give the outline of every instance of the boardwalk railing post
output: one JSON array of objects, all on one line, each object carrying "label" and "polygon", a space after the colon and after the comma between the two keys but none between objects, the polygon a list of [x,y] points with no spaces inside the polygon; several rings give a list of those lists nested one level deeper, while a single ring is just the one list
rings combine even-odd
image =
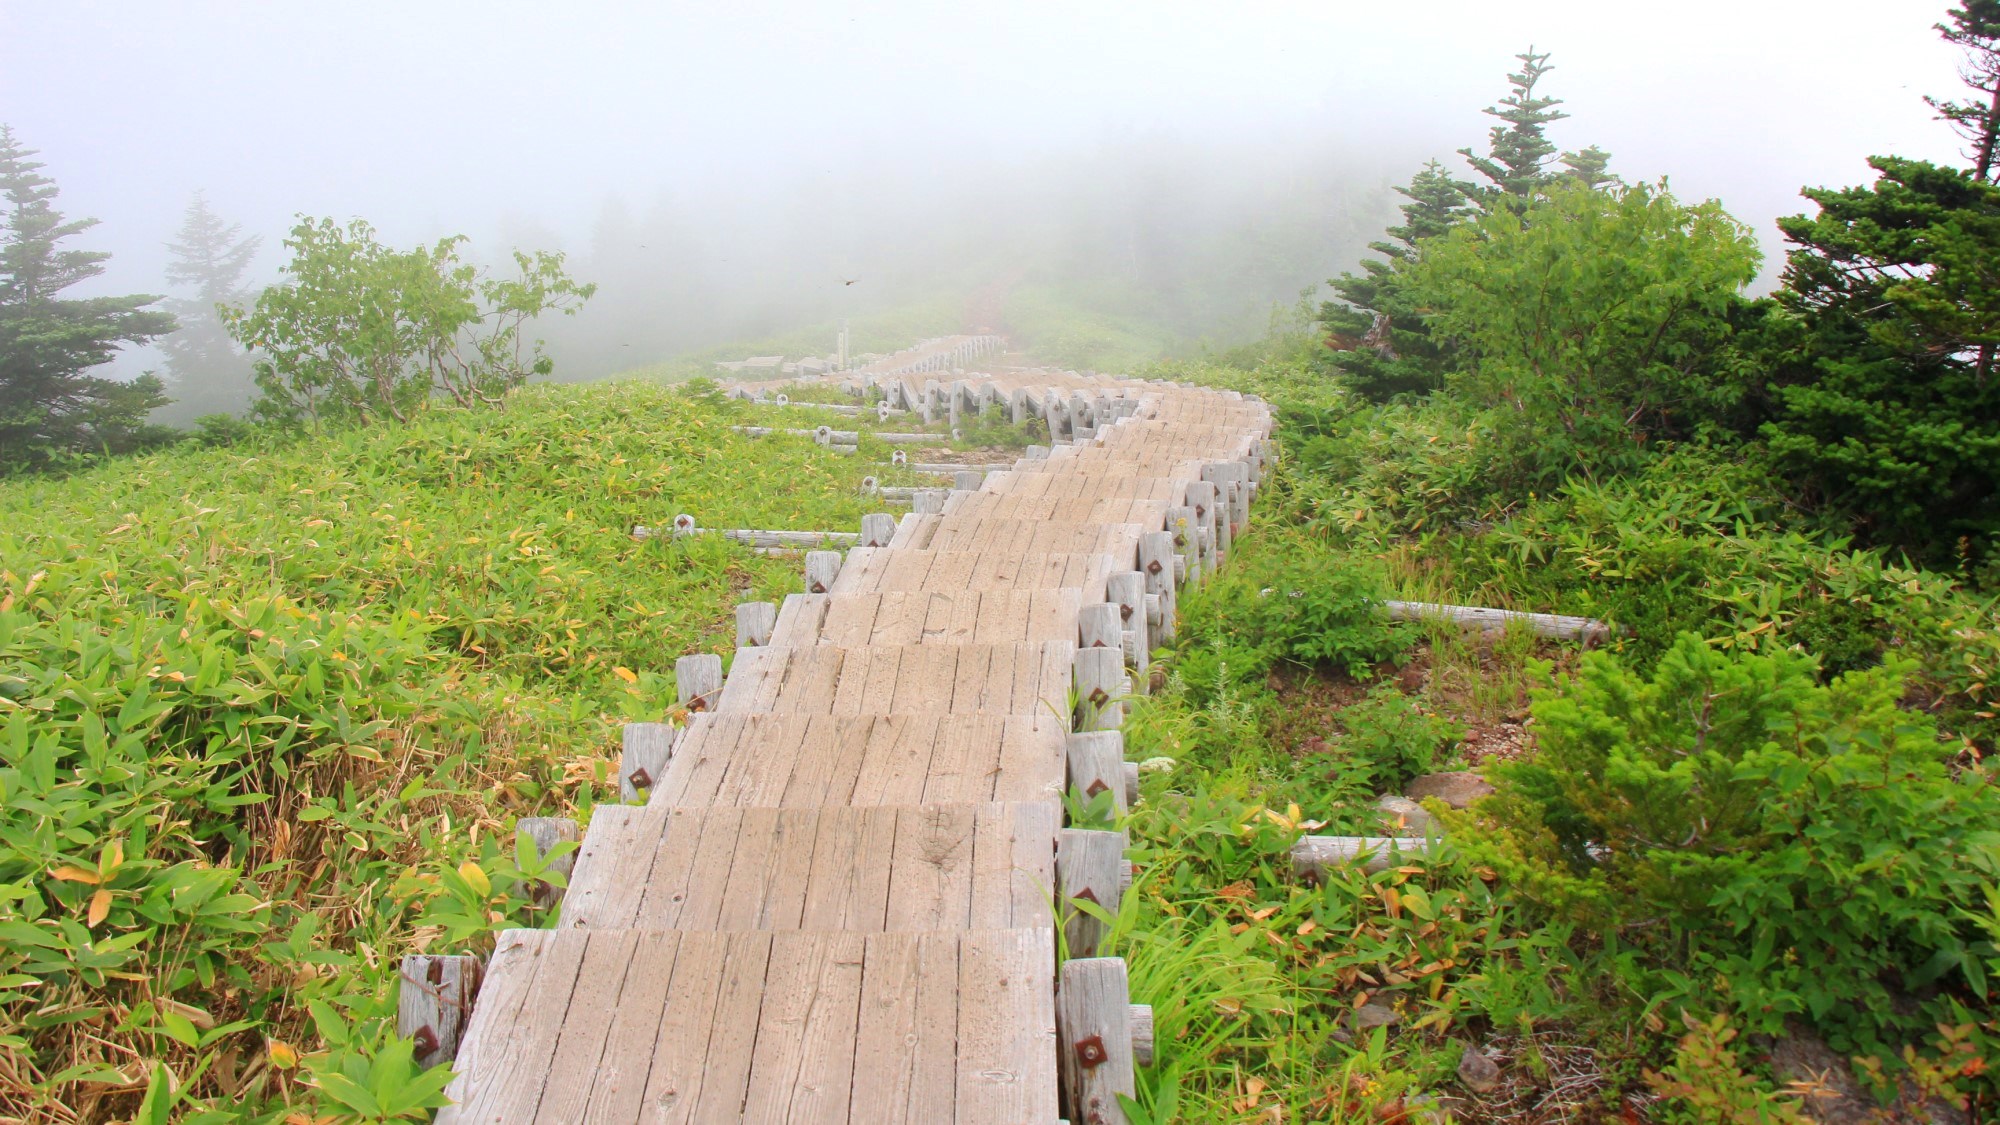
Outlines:
[{"label": "boardwalk railing post", "polygon": [[1143,575],[1137,571],[1114,573],[1107,579],[1107,603],[1116,606],[1121,620],[1123,649],[1127,665],[1133,669],[1135,692],[1143,695],[1148,689],[1150,658],[1150,638],[1148,632]]},{"label": "boardwalk railing post", "polygon": [[986,475],[984,471],[976,470],[958,470],[953,475],[954,479],[953,488],[959,491],[977,491],[982,485]]},{"label": "boardwalk railing post", "polygon": [[638,804],[642,791],[649,790],[662,778],[673,751],[678,732],[672,726],[662,723],[626,723],[623,729],[623,746],[619,770],[620,800],[626,804]]},{"label": "boardwalk railing post", "polygon": [[[1187,506],[1194,510],[1190,539],[1195,551],[1190,563],[1198,562],[1201,576],[1204,580],[1215,572],[1217,563],[1215,531],[1216,523],[1216,490],[1211,482],[1195,482],[1186,487]],[[1191,572],[1197,568],[1191,565]]]},{"label": "boardwalk railing post", "polygon": [[1070,1121],[1099,1125],[1125,1125],[1128,1119],[1117,1097],[1137,1095],[1128,973],[1123,958],[1078,958],[1062,964],[1057,1001],[1059,1067]]},{"label": "boardwalk railing post", "polygon": [[1152,640],[1159,645],[1171,644],[1176,636],[1177,615],[1176,580],[1174,569],[1174,537],[1171,531],[1149,532],[1141,537],[1139,548],[1139,564],[1147,595],[1159,597],[1158,630]]},{"label": "boardwalk railing post", "polygon": [[805,559],[804,583],[807,594],[824,594],[830,592],[838,576],[843,560],[841,553],[836,551],[809,551]]},{"label": "boardwalk railing post", "polygon": [[711,711],[723,684],[722,660],[718,655],[705,653],[681,657],[676,661],[676,678],[679,703],[690,712]]},{"label": "boardwalk railing post", "polygon": [[[517,823],[517,840],[526,840],[538,861],[547,861],[544,870],[560,875],[566,882],[573,869],[576,853],[574,848],[549,860],[549,854],[560,843],[575,844],[579,839],[578,825],[572,818],[521,818]],[[530,902],[538,908],[546,909],[561,901],[565,889],[545,880],[537,880],[530,889]]]},{"label": "boardwalk railing post", "polygon": [[1083,606],[1078,615],[1079,629],[1078,642],[1080,649],[1108,648],[1123,654],[1122,625],[1118,606],[1107,602]]},{"label": "boardwalk railing post", "polygon": [[1198,545],[1198,531],[1193,507],[1188,504],[1169,508],[1167,515],[1168,529],[1172,535],[1176,559],[1176,581],[1189,586],[1200,585],[1200,571]]},{"label": "boardwalk railing post", "polygon": [[1113,793],[1114,808],[1121,816],[1128,808],[1131,795],[1127,790],[1125,782],[1124,740],[1121,731],[1072,732],[1066,739],[1067,785],[1088,800],[1107,790]]},{"label": "boardwalk railing post", "polygon": [[859,546],[870,547],[887,547],[893,539],[896,526],[896,518],[888,513],[870,513],[862,517]]},{"label": "boardwalk railing post", "polygon": [[1080,648],[1073,660],[1074,689],[1078,700],[1074,729],[1083,731],[1116,729],[1122,725],[1124,714],[1125,677],[1122,650],[1109,647]]},{"label": "boardwalk railing post", "polygon": [[747,602],[738,604],[735,610],[737,647],[760,647],[768,644],[777,618],[778,608],[773,602]]},{"label": "boardwalk railing post", "polygon": [[1096,952],[1108,928],[1105,922],[1074,906],[1073,901],[1085,901],[1109,916],[1117,914],[1130,873],[1130,864],[1125,858],[1126,836],[1120,831],[1066,828],[1058,832],[1055,869],[1061,922],[1068,957],[1090,957]]},{"label": "boardwalk railing post", "polygon": [[482,964],[477,956],[412,954],[401,960],[397,1011],[399,1036],[413,1038],[415,1064],[424,1068],[454,1060],[478,991]]},{"label": "boardwalk railing post", "polygon": [[912,511],[916,514],[938,514],[942,513],[947,492],[941,489],[920,489],[912,494]]}]

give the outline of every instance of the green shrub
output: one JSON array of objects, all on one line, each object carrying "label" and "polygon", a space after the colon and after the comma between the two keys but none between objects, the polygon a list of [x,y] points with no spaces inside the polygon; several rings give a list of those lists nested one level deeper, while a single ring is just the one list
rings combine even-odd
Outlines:
[{"label": "green shrub", "polygon": [[1358,678],[1370,677],[1375,665],[1407,647],[1407,630],[1388,621],[1381,609],[1387,583],[1379,565],[1347,555],[1299,536],[1239,549],[1230,566],[1199,596],[1208,602],[1191,617],[1212,622],[1212,635],[1200,636],[1198,628],[1188,631],[1203,645],[1222,643],[1255,654],[1261,669],[1279,661],[1329,669]]},{"label": "green shrub", "polygon": [[1338,716],[1342,730],[1337,745],[1349,768],[1365,776],[1379,791],[1396,791],[1415,776],[1435,771],[1448,763],[1451,752],[1464,733],[1457,724],[1426,708],[1392,684],[1380,684],[1361,701],[1342,710]]},{"label": "green shrub", "polygon": [[[1838,677],[1822,686],[1813,659],[1793,652],[1726,652],[1682,636],[1646,676],[1612,654],[1588,653],[1569,688],[1539,694],[1534,706],[1538,754],[1497,768],[1495,864],[1546,907],[1595,927],[1627,927],[1657,943],[1655,954],[1721,986],[1753,1031],[1773,1034],[1792,1014],[1810,1017],[1841,1048],[1877,1050],[1937,1021],[1952,998],[1979,1001],[1988,995],[1983,941],[1962,906],[1977,899],[2000,842],[2000,792],[1984,769],[1948,770],[1932,719],[1898,708],[1906,668],[1900,663]],[[1928,997],[1913,1008],[1897,1002],[1910,995]]]}]

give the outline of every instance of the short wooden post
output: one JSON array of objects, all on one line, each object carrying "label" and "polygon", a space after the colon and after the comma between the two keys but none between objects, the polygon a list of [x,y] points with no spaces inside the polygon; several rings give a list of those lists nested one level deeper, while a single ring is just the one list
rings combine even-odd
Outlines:
[{"label": "short wooden post", "polygon": [[1137,1096],[1128,972],[1123,959],[1090,957],[1067,960],[1061,967],[1057,1003],[1059,1067],[1069,1120],[1090,1125],[1125,1125],[1129,1120],[1117,1098]]},{"label": "short wooden post", "polygon": [[1194,512],[1194,544],[1198,551],[1197,558],[1200,564],[1200,571],[1204,579],[1215,572],[1217,562],[1215,534],[1217,499],[1215,486],[1210,482],[1196,482],[1187,486],[1187,502]]},{"label": "short wooden post", "polygon": [[843,555],[837,551],[810,551],[806,553],[804,582],[806,593],[823,594],[830,592],[837,578],[843,562]]},{"label": "short wooden post", "polygon": [[1122,625],[1117,606],[1107,602],[1083,606],[1079,614],[1079,647],[1084,649],[1101,648],[1110,648],[1123,654]]},{"label": "short wooden post", "polygon": [[1126,761],[1121,764],[1121,776],[1128,806],[1135,805],[1139,799],[1140,791],[1140,781],[1139,766],[1137,762]]},{"label": "short wooden post", "polygon": [[1123,832],[1087,829],[1063,829],[1058,832],[1055,875],[1066,950],[1069,957],[1092,957],[1109,929],[1104,922],[1070,905],[1073,899],[1088,902],[1110,915],[1117,914],[1130,871],[1130,864],[1125,858],[1126,838]]},{"label": "short wooden post", "polygon": [[478,956],[411,954],[401,960],[397,1010],[399,1036],[413,1038],[415,1064],[425,1068],[454,1060],[478,991],[482,966]]},{"label": "short wooden post", "polygon": [[1167,514],[1168,530],[1172,536],[1176,560],[1176,581],[1189,585],[1200,585],[1200,576],[1198,527],[1192,505],[1181,505],[1169,509]]},{"label": "short wooden post", "polygon": [[1074,729],[1084,731],[1116,729],[1123,725],[1125,681],[1122,652],[1117,647],[1080,648],[1073,660],[1073,680],[1078,701]]},{"label": "short wooden post", "polygon": [[1174,535],[1169,530],[1144,534],[1139,543],[1139,569],[1144,578],[1146,593],[1159,598],[1157,625],[1151,639],[1158,645],[1172,644],[1177,632],[1177,604],[1174,565]]},{"label": "short wooden post", "polygon": [[1144,693],[1148,679],[1150,660],[1150,643],[1145,608],[1144,577],[1138,570],[1111,574],[1107,581],[1107,604],[1116,605],[1121,620],[1123,648],[1127,665],[1134,670],[1135,692]]},{"label": "short wooden post", "polygon": [[1131,1004],[1132,1041],[1134,1060],[1137,1066],[1149,1067],[1153,1064],[1155,1052],[1155,1035],[1153,1010],[1149,1004]]},{"label": "short wooden post", "polygon": [[737,648],[768,645],[778,614],[778,607],[772,602],[745,602],[735,606]]},{"label": "short wooden post", "polygon": [[1028,416],[1028,393],[1026,387],[1015,387],[1009,395],[1009,416],[1011,424],[1018,425]]},{"label": "short wooden post", "polygon": [[690,712],[711,710],[723,685],[723,675],[721,657],[715,654],[704,653],[681,657],[676,662],[677,691],[680,704]]},{"label": "short wooden post", "polygon": [[953,475],[953,489],[960,491],[978,491],[984,483],[985,472],[978,470],[956,470]]},{"label": "short wooden post", "polygon": [[1121,816],[1127,809],[1129,796],[1124,783],[1124,742],[1122,733],[1114,730],[1071,733],[1066,739],[1067,780],[1069,788],[1079,791],[1088,800],[1107,790],[1114,794],[1114,806]]},{"label": "short wooden post", "polygon": [[888,547],[893,538],[897,522],[895,517],[888,513],[870,513],[862,516],[857,546],[868,547]]},{"label": "short wooden post", "polygon": [[638,804],[642,791],[649,790],[663,777],[673,751],[678,732],[674,727],[663,723],[626,723],[623,729],[622,741],[623,745],[619,769],[620,799],[624,804]]},{"label": "short wooden post", "polygon": [[912,494],[912,511],[916,514],[942,514],[947,493],[944,489],[919,489]]},{"label": "short wooden post", "polygon": [[[517,820],[517,840],[526,839],[538,860],[547,860],[545,870],[560,875],[566,882],[573,869],[576,854],[574,848],[562,855],[547,861],[548,854],[560,843],[576,843],[579,839],[578,825],[573,819],[533,817]],[[543,880],[537,880],[530,889],[531,904],[545,910],[561,901],[565,889]]]},{"label": "short wooden post", "polygon": [[1029,445],[1023,451],[1023,458],[1030,461],[1044,460],[1048,459],[1051,451],[1049,447],[1041,445]]}]

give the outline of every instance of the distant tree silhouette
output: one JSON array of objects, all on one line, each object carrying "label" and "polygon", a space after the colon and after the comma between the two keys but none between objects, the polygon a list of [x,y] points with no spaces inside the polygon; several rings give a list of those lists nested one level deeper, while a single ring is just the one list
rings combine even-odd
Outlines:
[{"label": "distant tree silhouette", "polygon": [[180,421],[215,413],[242,413],[257,397],[252,359],[236,347],[217,314],[218,306],[244,304],[248,298],[241,279],[262,242],[259,237],[243,235],[239,224],[224,223],[199,192],[190,201],[176,240],[168,245],[167,282],[185,294],[164,302],[180,323],[180,329],[160,342],[176,403],[162,414]]}]

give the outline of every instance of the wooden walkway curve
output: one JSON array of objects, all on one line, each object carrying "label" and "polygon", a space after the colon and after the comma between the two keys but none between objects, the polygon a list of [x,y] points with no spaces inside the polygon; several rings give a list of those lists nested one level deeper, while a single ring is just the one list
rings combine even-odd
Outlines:
[{"label": "wooden walkway curve", "polygon": [[456,1059],[445,1123],[718,1122],[1001,1123],[1123,1119],[1059,1104],[1057,850],[1078,695],[1080,623],[1141,566],[1142,536],[1167,529],[1182,540],[1163,587],[1170,605],[1176,570],[1196,580],[1225,545],[1262,467],[1272,415],[1262,402],[1226,392],[1049,370],[969,376],[922,388],[882,374],[890,399],[962,397],[970,409],[1016,410],[1047,418],[1059,443],[948,497],[941,512],[903,515],[888,545],[853,547],[828,592],[787,597],[766,645],[739,649],[714,707],[693,715],[643,805],[598,807],[583,838],[557,926],[501,934]]}]

